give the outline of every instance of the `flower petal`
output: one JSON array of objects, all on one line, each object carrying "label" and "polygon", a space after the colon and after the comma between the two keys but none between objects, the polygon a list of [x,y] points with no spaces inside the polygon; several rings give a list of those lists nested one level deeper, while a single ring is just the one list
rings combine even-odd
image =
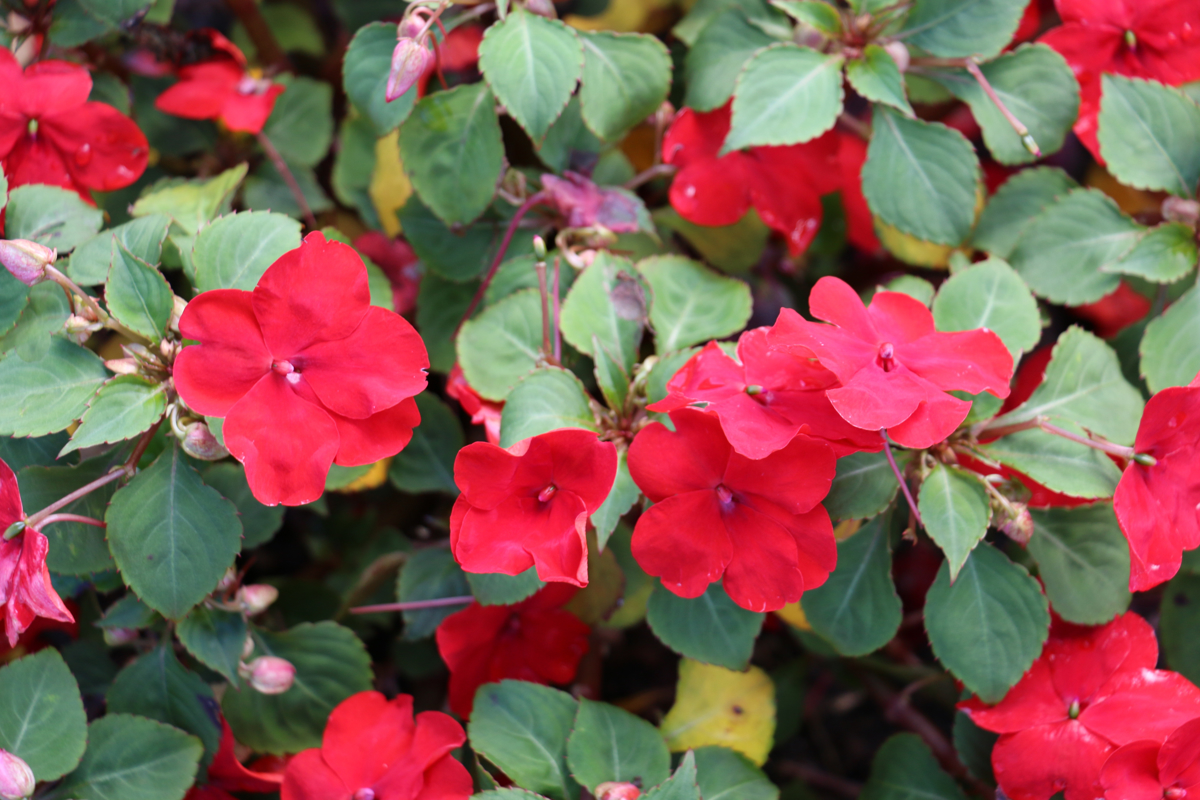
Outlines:
[{"label": "flower petal", "polygon": [[683,169],[691,164],[715,159],[730,129],[732,101],[710,112],[699,112],[687,107],[677,113],[663,138],[663,161]]},{"label": "flower petal", "polygon": [[1089,730],[1077,720],[1069,720],[1001,736],[993,750],[992,759],[993,768],[1000,787],[1011,800],[1048,800],[1057,793],[1065,790],[1065,800],[1093,800],[1103,794],[1098,782],[1101,767],[1113,749],[1112,745]]},{"label": "flower petal", "polygon": [[868,430],[891,429],[911,417],[921,402],[945,394],[922,381],[902,366],[888,373],[874,364],[869,364],[847,380],[843,378],[843,386],[828,390],[826,394],[837,413],[853,426]]},{"label": "flower petal", "polygon": [[413,716],[413,698],[409,695],[401,694],[391,701],[377,691],[364,691],[351,696],[334,708],[327,721],[322,741],[322,758],[352,792],[359,788],[372,786],[384,776],[389,766],[405,758],[413,742],[416,729]]},{"label": "flower petal", "polygon": [[901,292],[881,291],[874,295],[867,311],[882,341],[889,341],[898,346],[936,333],[932,313],[923,303],[909,295]]},{"label": "flower petal", "polygon": [[806,513],[818,505],[827,495],[836,471],[836,460],[829,445],[824,442],[804,436],[797,436],[786,447],[761,459],[753,460],[735,453],[731,455],[722,482],[736,494],[763,498],[794,514]]},{"label": "flower petal", "polygon": [[909,418],[902,422],[887,429],[888,436],[899,445],[914,449],[924,449],[943,441],[951,435],[966,418],[970,411],[971,403],[940,392],[932,393],[922,400]]},{"label": "flower petal", "polygon": [[870,314],[857,293],[844,281],[836,277],[826,276],[817,281],[810,293],[809,306],[812,316],[830,323],[871,345],[874,351],[882,340],[881,334],[876,328],[876,315]]},{"label": "flower petal", "polygon": [[536,564],[539,577],[545,581],[561,581],[580,586],[587,585],[586,509],[578,495],[563,491],[544,503],[535,498],[512,497],[489,511],[469,507],[463,515],[452,546],[455,557],[466,572],[517,574]]},{"label": "flower petal", "polygon": [[450,670],[448,701],[455,714],[464,719],[469,717],[476,689],[488,680],[496,638],[514,613],[512,606],[483,606],[476,602],[444,619],[437,628],[435,636],[439,654]]},{"label": "flower petal", "polygon": [[222,417],[270,371],[272,361],[253,310],[250,292],[231,289],[222,289],[202,293],[189,303],[182,314],[179,324],[182,337],[200,342],[180,350],[173,367],[173,376],[176,388],[184,402],[197,413]]},{"label": "flower petal", "polygon": [[1100,779],[1106,800],[1163,800],[1165,784],[1160,783],[1157,759],[1160,748],[1158,743],[1153,741],[1139,741],[1122,747],[1113,752],[1102,768]]},{"label": "flower petal", "polygon": [[134,121],[109,105],[99,102],[90,102],[42,119],[38,136],[46,136],[60,151],[67,169],[77,183],[91,190],[110,191],[128,186],[140,178],[147,166],[149,147],[146,137]]},{"label": "flower petal", "polygon": [[[474,787],[472,778],[466,767],[452,756],[446,756],[428,768],[423,777],[422,787],[418,793],[413,796],[413,800],[467,800],[472,795]],[[389,796],[383,793],[383,799]]]},{"label": "flower petal", "polygon": [[81,65],[59,60],[44,60],[26,67],[20,86],[20,111],[27,117],[38,119],[43,117],[72,111],[86,103],[92,88],[92,78],[87,69]]},{"label": "flower petal", "polygon": [[677,429],[673,432],[660,423],[652,423],[638,433],[629,449],[629,468],[634,481],[653,503],[659,502],[670,496],[702,489],[713,489],[722,481],[732,448],[725,439],[718,418],[695,409],[681,409],[671,412],[670,418]]},{"label": "flower petal", "polygon": [[985,390],[1002,399],[1008,397],[1013,370],[1013,359],[1007,348],[996,334],[990,331],[980,329],[950,333],[934,333],[896,347],[896,358],[910,370],[943,390],[959,390],[977,394]]},{"label": "flower petal", "polygon": [[708,585],[720,578],[733,557],[733,547],[723,521],[716,493],[710,490],[701,490],[668,497],[648,508],[638,519],[633,534],[631,548],[634,558],[647,573],[661,578],[664,587],[681,597],[692,598],[703,594]]},{"label": "flower petal", "polygon": [[797,545],[790,533],[773,518],[744,503],[736,503],[732,510],[722,515],[732,546],[732,556],[724,572],[724,588],[734,602],[740,606],[754,612],[774,611],[799,599],[805,588],[803,577],[798,567]]},{"label": "flower petal", "polygon": [[1136,671],[1119,673],[1107,687],[1108,697],[1083,709],[1079,718],[1088,728],[1118,745],[1146,739],[1162,742],[1171,732],[1185,723],[1200,716],[1200,689],[1178,673],[1146,668]]},{"label": "flower petal", "polygon": [[1164,743],[1157,757],[1157,763],[1160,780],[1163,786],[1179,785],[1185,788],[1200,788],[1200,717],[1182,725],[1171,734]]},{"label": "flower petal", "polygon": [[0,602],[3,602],[7,636],[10,648],[15,646],[20,635],[38,617],[73,623],[73,617],[53,587],[45,560],[49,547],[47,538],[36,530],[26,528],[18,538],[0,543]]},{"label": "flower petal", "polygon": [[409,397],[392,407],[379,412],[365,419],[352,419],[329,412],[337,426],[340,442],[335,461],[339,466],[359,466],[374,463],[384,458],[395,455],[404,449],[412,439],[413,429],[420,424],[420,414],[414,399]]},{"label": "flower petal", "polygon": [[1068,705],[1054,688],[1049,660],[1039,657],[1016,685],[1012,687],[999,703],[989,706],[974,697],[962,702],[958,706],[980,727],[996,733],[1014,733],[1068,720]]},{"label": "flower petal", "polygon": [[0,533],[24,517],[23,507],[15,474],[6,462],[0,459]]},{"label": "flower petal", "polygon": [[281,786],[281,800],[350,800],[352,794],[358,787],[348,787],[333,769],[323,760],[320,748],[313,748],[297,754],[290,759]]},{"label": "flower petal", "polygon": [[218,60],[185,67],[180,70],[180,81],[162,92],[155,100],[155,107],[164,113],[191,119],[215,119],[220,113],[228,97],[233,93],[243,73],[241,68],[228,60]]},{"label": "flower petal", "polygon": [[279,95],[285,91],[285,86],[273,84],[262,93],[243,94],[236,91],[227,94],[218,118],[232,131],[239,132],[257,133],[261,132],[272,112]]},{"label": "flower petal", "polygon": [[816,358],[821,366],[831,371],[841,381],[849,380],[857,372],[875,361],[879,350],[879,344],[874,340],[865,340],[855,332],[842,329],[834,325],[816,323],[805,319],[792,309],[782,309],[769,334],[769,341],[772,347],[804,360]]},{"label": "flower petal", "polygon": [[748,187],[745,159],[741,154],[733,153],[719,159],[693,161],[676,173],[669,191],[670,204],[683,218],[695,224],[705,226],[722,226],[735,224],[751,207],[752,197]]},{"label": "flower petal", "polygon": [[[573,493],[582,500],[588,514],[594,513],[608,497],[616,477],[618,460],[615,444],[601,441],[593,431],[567,428],[555,430],[532,438],[514,477],[514,481],[522,481],[523,466],[541,456],[549,460],[548,478],[559,490]],[[534,483],[535,488],[539,491],[544,487]]]}]

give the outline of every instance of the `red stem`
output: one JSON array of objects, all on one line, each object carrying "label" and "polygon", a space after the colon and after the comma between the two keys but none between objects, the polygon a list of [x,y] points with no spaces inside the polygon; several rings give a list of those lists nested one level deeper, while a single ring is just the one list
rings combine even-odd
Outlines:
[{"label": "red stem", "polygon": [[350,613],[357,614],[418,610],[456,605],[465,605],[475,601],[474,596],[454,596],[456,597],[438,598],[427,600],[402,602],[355,607],[350,609]]},{"label": "red stem", "polygon": [[884,440],[884,452],[891,468],[898,481],[899,484],[918,526],[924,527],[916,502],[905,479],[900,471],[891,451],[890,444],[886,435],[886,429],[880,429],[881,436]]},{"label": "red stem", "polygon": [[298,204],[306,223],[311,230],[318,230],[318,225],[314,215],[294,175],[280,153],[269,139],[263,132],[259,131],[256,136],[261,146],[289,188]]},{"label": "red stem", "polygon": [[125,476],[127,472],[123,469],[119,468],[91,482],[35,513],[28,516],[25,520],[27,527],[35,528],[60,509],[65,507],[93,491]]},{"label": "red stem", "polygon": [[545,193],[539,192],[531,196],[518,208],[510,222],[492,263],[489,268],[463,316],[456,327],[453,338],[456,338],[462,326],[472,315],[481,301],[495,274],[503,260],[513,236],[521,219],[536,205],[546,201]]},{"label": "red stem", "polygon": [[106,528],[106,522],[90,517],[67,513],[69,514],[52,514],[42,519],[40,522],[41,527],[57,522],[76,522],[102,528]]},{"label": "red stem", "polygon": [[556,363],[561,363],[561,343],[560,320],[560,271],[561,257],[556,255],[554,263],[553,282],[553,297],[554,357]]}]

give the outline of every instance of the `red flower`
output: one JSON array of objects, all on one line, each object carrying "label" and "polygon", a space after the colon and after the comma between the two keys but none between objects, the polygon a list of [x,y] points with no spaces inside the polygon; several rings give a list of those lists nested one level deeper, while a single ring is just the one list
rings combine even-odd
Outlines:
[{"label": "red flower", "polygon": [[145,172],[149,150],[147,140],[135,123],[108,104],[88,101],[93,81],[85,67],[58,60],[41,61],[23,70],[11,52],[0,47],[0,136],[0,157],[10,187],[42,183],[69,188],[90,199],[89,190],[110,191],[130,185]]},{"label": "red flower", "polygon": [[218,750],[207,770],[208,783],[194,786],[184,800],[232,800],[231,792],[269,793],[278,791],[283,779],[283,774],[257,772],[249,769],[238,760],[234,751],[235,741],[229,724],[221,718],[222,734]]},{"label": "red flower", "polygon": [[420,419],[413,397],[425,388],[428,358],[421,338],[404,319],[390,311],[370,306],[367,271],[353,248],[310,233],[300,247],[283,255],[268,269],[252,292],[232,289],[207,291],[189,303],[180,320],[181,334],[200,343],[183,349],[174,363],[174,382],[182,400],[200,414],[225,417],[225,446],[244,465],[253,495],[265,504],[299,505],[320,497],[331,462],[346,466],[369,464],[402,450]]},{"label": "red flower", "polygon": [[450,754],[467,740],[462,728],[453,718],[440,712],[429,711],[413,716],[413,697],[401,694],[390,702],[379,692],[367,691],[353,695],[333,709],[324,732],[322,747],[302,751],[291,760],[282,781],[281,800],[467,800],[474,787],[468,770]]},{"label": "red flower", "polygon": [[410,245],[403,239],[393,239],[378,231],[367,231],[352,241],[356,249],[373,262],[384,272],[392,286],[393,298],[393,307],[396,313],[403,315],[415,310],[419,291],[422,272],[420,262]]},{"label": "red flower", "polygon": [[571,613],[560,608],[579,590],[571,586],[553,582],[518,604],[509,606],[473,604],[443,620],[436,632],[437,649],[450,670],[449,703],[453,712],[465,719],[469,717],[477,689],[485,683],[514,679],[543,684],[565,684],[574,679],[579,662],[588,649],[590,628]]},{"label": "red flower", "polygon": [[1013,364],[1011,355],[998,336],[988,330],[936,333],[930,310],[909,295],[893,292],[876,292],[868,309],[846,283],[830,276],[818,280],[810,295],[810,310],[815,317],[833,323],[829,326],[807,321],[792,309],[783,309],[770,335],[771,344],[803,357],[814,357],[839,378],[841,385],[826,392],[835,409],[851,425],[867,430],[885,430],[896,443],[916,449],[928,447],[948,437],[967,415],[971,404],[946,394],[948,390],[962,390],[975,394],[986,390],[1000,398],[1008,396]]},{"label": "red flower", "polygon": [[[15,647],[19,637],[39,616],[73,624],[74,618],[52,586],[45,561],[49,543],[44,535],[32,528],[26,527],[12,539],[0,539],[0,605],[4,610],[4,619],[9,648]],[[4,461],[0,459],[0,537],[11,526],[25,518],[15,474]]]},{"label": "red flower", "polygon": [[959,705],[978,726],[1001,734],[991,758],[999,786],[1011,800],[1046,800],[1063,789],[1067,800],[1090,800],[1104,794],[1097,781],[1107,756],[1119,746],[1141,740],[1163,741],[1176,727],[1200,714],[1200,691],[1179,674],[1155,669],[1159,652],[1153,629],[1140,617],[1130,612],[1101,627],[1081,627],[1055,620],[1042,654],[999,704],[989,707],[974,698]]},{"label": "red flower", "polygon": [[861,171],[867,156],[867,142],[855,134],[838,131],[838,161],[841,172],[841,198],[846,217],[847,239],[854,246],[868,253],[877,253],[883,248],[875,233],[873,216],[862,191]]},{"label": "red flower", "polygon": [[1179,727],[1161,745],[1155,741],[1140,741],[1123,746],[1110,756],[1103,768],[1100,780],[1106,800],[1175,800],[1200,793],[1200,719],[1195,719]]},{"label": "red flower", "polygon": [[665,399],[649,406],[651,411],[668,412],[688,406],[701,407],[717,416],[727,439],[737,453],[752,459],[762,458],[785,447],[798,433],[829,441],[836,456],[841,456],[862,450],[879,451],[884,443],[877,433],[855,428],[840,417],[829,402],[824,390],[837,384],[837,377],[814,361],[797,359],[790,355],[772,350],[768,344],[768,327],[746,331],[739,339],[737,353],[740,363],[732,358],[715,342],[711,342],[685,363],[666,385],[670,393]]},{"label": "red flower", "polygon": [[467,414],[471,414],[471,423],[484,426],[488,442],[498,445],[500,440],[501,419],[504,403],[485,400],[471,387],[462,371],[460,366],[456,363],[451,370],[447,379],[446,390],[447,395],[456,400]]},{"label": "red flower", "polygon": [[606,500],[618,471],[615,445],[600,441],[595,433],[578,429],[560,429],[521,441],[506,450],[490,443],[476,442],[459,451],[454,466],[455,481],[462,493],[453,507],[450,522],[451,545],[456,559],[466,572],[518,574],[535,565],[540,579],[584,586],[588,583],[586,531],[588,517]]},{"label": "red flower", "polygon": [[1200,79],[1200,4],[1175,0],[1055,0],[1063,24],[1042,36],[1040,40],[1062,54],[1072,68],[1081,86],[1081,109],[1074,130],[1084,144],[1099,160],[1100,150],[1096,134],[1101,95],[1101,73],[1109,73],[1154,80],[1173,86]]},{"label": "red flower", "polygon": [[165,90],[155,101],[156,108],[162,112],[190,119],[217,119],[232,131],[260,133],[273,109],[277,98],[286,88],[262,77],[255,70],[247,71],[245,57],[239,49],[218,33],[212,32],[212,44],[220,52],[214,58],[179,69],[179,82]]},{"label": "red flower", "polygon": [[1134,591],[1146,590],[1173,577],[1179,570],[1183,551],[1200,547],[1200,378],[1199,374],[1189,386],[1168,388],[1153,396],[1146,405],[1134,445],[1136,453],[1152,456],[1156,463],[1146,466],[1131,460],[1126,467],[1114,495],[1114,509],[1121,528],[1129,542],[1131,558],[1130,588]]},{"label": "red flower", "polygon": [[831,131],[811,141],[796,145],[758,147],[717,156],[731,126],[731,101],[721,108],[704,114],[687,108],[678,113],[664,136],[663,160],[678,167],[669,195],[672,206],[684,218],[698,225],[715,226],[734,224],[753,206],[767,226],[785,235],[791,255],[798,255],[810,245],[823,220],[820,196],[836,190],[840,184],[837,135]]},{"label": "red flower", "polygon": [[1077,315],[1093,323],[1095,333],[1102,338],[1111,338],[1125,328],[1145,318],[1152,308],[1150,301],[1125,281],[1121,281],[1117,289],[1095,302],[1077,306],[1072,309]]},{"label": "red flower", "polygon": [[674,433],[661,423],[652,423],[637,434],[629,450],[629,467],[634,481],[654,504],[639,517],[632,538],[632,554],[645,571],[661,578],[664,586],[681,597],[695,598],[723,575],[726,592],[737,604],[754,612],[773,611],[799,599],[803,591],[820,586],[836,565],[836,547],[829,516],[820,503],[827,494],[835,472],[835,457],[828,443],[798,435],[786,447],[756,461],[736,453],[724,437],[717,416],[686,408],[670,412]]}]

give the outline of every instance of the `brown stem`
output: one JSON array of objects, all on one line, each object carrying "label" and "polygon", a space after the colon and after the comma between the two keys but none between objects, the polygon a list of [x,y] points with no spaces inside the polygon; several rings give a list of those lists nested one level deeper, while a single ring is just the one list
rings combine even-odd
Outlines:
[{"label": "brown stem", "polygon": [[455,596],[457,597],[438,598],[427,600],[402,602],[354,607],[350,609],[350,613],[357,614],[419,610],[457,605],[465,605],[475,601],[474,596]]},{"label": "brown stem", "polygon": [[884,441],[884,452],[888,462],[898,482],[918,526],[924,528],[923,521],[920,515],[916,502],[904,477],[897,464],[891,451],[891,447],[886,435],[886,429],[881,429],[880,433]]},{"label": "brown stem", "polygon": [[260,62],[273,65],[284,70],[291,70],[291,64],[285,52],[279,44],[259,8],[255,0],[226,0],[227,4],[242,23],[255,46]]},{"label": "brown stem", "polygon": [[298,204],[306,223],[311,230],[318,230],[318,225],[314,215],[295,177],[286,162],[270,140],[261,130],[256,135],[261,146],[289,188]]},{"label": "brown stem", "polygon": [[109,316],[96,302],[93,298],[61,271],[51,265],[46,265],[45,273],[48,278],[59,285],[67,292],[69,301],[74,295],[79,297],[85,305],[89,307],[99,321],[107,321]]},{"label": "brown stem", "polygon": [[76,522],[102,528],[106,528],[106,522],[90,517],[67,513],[69,514],[52,514],[44,518],[40,522],[41,527],[57,522]]},{"label": "brown stem", "polygon": [[654,179],[665,176],[673,175],[677,169],[674,165],[668,164],[658,164],[648,168],[632,178],[623,185],[625,189],[632,190],[637,188]]},{"label": "brown stem", "polygon": [[871,129],[869,124],[847,113],[843,113],[838,116],[837,123],[838,124],[856,134],[863,139],[868,141],[871,137]]},{"label": "brown stem", "polygon": [[126,472],[123,468],[118,468],[72,492],[66,496],[35,513],[27,516],[25,522],[27,527],[36,529],[46,519],[59,510],[67,506],[91,492],[125,476]]},{"label": "brown stem", "polygon": [[1024,124],[1011,112],[1001,100],[974,59],[965,59],[965,66],[969,73],[973,76],[990,99],[1013,128],[1021,139],[1025,148],[1036,157],[1040,157],[1042,152]]},{"label": "brown stem", "polygon": [[1109,442],[1101,441],[1078,435],[1049,423],[1042,418],[1038,418],[1038,427],[1046,432],[1102,451],[1128,460],[1135,458],[1136,452],[1133,447],[1123,446]]}]

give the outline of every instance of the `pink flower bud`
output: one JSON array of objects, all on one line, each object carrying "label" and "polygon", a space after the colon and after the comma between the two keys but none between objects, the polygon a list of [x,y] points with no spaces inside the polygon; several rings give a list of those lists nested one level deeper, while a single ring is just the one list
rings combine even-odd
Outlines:
[{"label": "pink flower bud", "polygon": [[32,286],[46,279],[45,270],[47,266],[54,263],[57,255],[56,251],[32,241],[18,239],[16,240],[0,240],[0,261],[9,272],[25,285]]},{"label": "pink flower bud", "polygon": [[386,89],[386,100],[390,102],[400,97],[412,87],[432,65],[434,61],[434,54],[415,39],[407,38],[399,40],[393,52],[392,63]]},{"label": "pink flower bud", "polygon": [[131,358],[122,358],[120,359],[112,359],[104,362],[107,368],[118,375],[130,375],[137,374],[140,370],[140,366],[137,361]]},{"label": "pink flower bud", "polygon": [[219,443],[204,421],[196,421],[187,426],[185,436],[180,442],[185,453],[194,458],[207,461],[216,461],[229,455],[229,451]]},{"label": "pink flower bud", "polygon": [[406,17],[398,24],[397,31],[397,38],[402,40],[405,39],[415,39],[425,28],[427,20],[425,16],[415,13]]},{"label": "pink flower bud", "polygon": [[284,659],[272,656],[260,656],[248,664],[242,666],[239,672],[249,683],[252,688],[261,693],[271,695],[284,693],[293,685],[296,669],[291,663]]},{"label": "pink flower bud", "polygon": [[131,644],[139,638],[139,633],[136,629],[126,628],[104,628],[102,632],[103,639],[106,644],[111,647],[121,646]]},{"label": "pink flower bud", "polygon": [[242,653],[241,657],[243,660],[249,658],[255,648],[254,638],[250,635],[247,635],[243,645]]},{"label": "pink flower bud", "polygon": [[237,597],[247,614],[251,616],[258,614],[266,610],[279,597],[279,590],[273,586],[261,584],[243,586],[239,589]]},{"label": "pink flower bud", "polygon": [[595,794],[596,800],[637,800],[640,795],[640,790],[635,784],[626,782],[605,782],[600,784],[596,787]]},{"label": "pink flower bud", "polygon": [[1168,196],[1162,203],[1161,212],[1164,218],[1169,221],[1177,221],[1193,226],[1200,222],[1200,203],[1195,200],[1182,198],[1174,196]]},{"label": "pink flower bud", "polygon": [[552,19],[557,19],[557,13],[552,0],[525,0],[525,8],[528,12]]},{"label": "pink flower bud", "polygon": [[897,41],[887,43],[884,47],[885,51],[889,54],[896,64],[901,73],[906,72],[910,64],[910,54],[908,48],[903,42]]},{"label": "pink flower bud", "polygon": [[0,748],[0,800],[20,800],[33,794],[36,782],[34,774],[26,762],[17,756]]}]

